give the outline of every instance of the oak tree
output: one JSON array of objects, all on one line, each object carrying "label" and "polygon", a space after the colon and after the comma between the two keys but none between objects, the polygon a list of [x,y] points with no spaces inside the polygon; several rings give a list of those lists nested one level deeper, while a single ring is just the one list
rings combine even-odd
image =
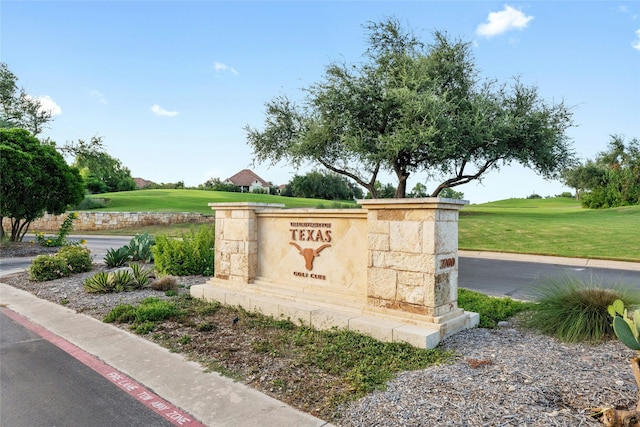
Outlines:
[{"label": "oak tree", "polygon": [[362,63],[354,64],[334,62],[328,65],[323,80],[303,89],[305,95],[300,105],[286,96],[278,96],[267,103],[265,123],[262,129],[246,126],[247,140],[253,151],[255,161],[288,162],[296,168],[308,161],[350,178],[367,189],[373,197],[378,197],[375,185],[381,170],[394,173],[398,181],[395,197],[405,197],[409,175],[425,171],[430,178],[441,180],[431,195],[435,197],[443,190],[479,179],[488,172],[515,161],[550,179],[573,162],[573,150],[565,132],[571,125],[572,111],[562,103],[547,103],[541,97],[536,87],[529,87],[515,79],[508,84],[479,78],[470,43],[452,39],[444,32],[434,32],[432,43],[424,44],[393,17],[380,22],[367,24],[368,47]]}]

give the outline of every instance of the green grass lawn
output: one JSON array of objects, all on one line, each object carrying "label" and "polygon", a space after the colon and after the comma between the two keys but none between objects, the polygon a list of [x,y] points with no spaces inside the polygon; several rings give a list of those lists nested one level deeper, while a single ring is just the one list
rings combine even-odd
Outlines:
[{"label": "green grass lawn", "polygon": [[511,199],[479,205],[468,205],[460,212],[459,233],[459,249],[552,255],[574,257],[640,261],[640,206],[636,206],[594,210],[581,208],[579,202],[568,198],[556,198],[552,199]]},{"label": "green grass lawn", "polygon": [[296,198],[250,193],[239,193],[197,190],[187,190],[155,189],[92,195],[91,197],[106,200],[107,204],[106,208],[94,209],[96,211],[129,212],[189,212],[200,213],[209,215],[214,213],[207,203],[234,202],[274,203],[283,204],[288,208],[344,208],[358,206],[353,202],[335,202],[323,200]]},{"label": "green grass lawn", "polygon": [[[578,201],[568,198],[547,199],[511,199],[477,205],[467,205],[460,211],[459,234],[459,249],[477,250],[633,261],[640,262],[640,206],[636,206],[597,210],[583,209]],[[205,214],[213,213],[207,203],[224,202],[247,202],[284,204],[288,208],[318,208],[359,207],[355,203],[296,198],[247,193],[236,193],[196,190],[167,190],[157,189],[95,195],[91,197],[107,199],[107,206],[97,211],[152,211],[195,212]],[[144,231],[154,234],[162,231],[162,227],[146,230],[119,230],[118,234],[133,234]],[[187,226],[171,227],[170,233],[178,233]]]}]

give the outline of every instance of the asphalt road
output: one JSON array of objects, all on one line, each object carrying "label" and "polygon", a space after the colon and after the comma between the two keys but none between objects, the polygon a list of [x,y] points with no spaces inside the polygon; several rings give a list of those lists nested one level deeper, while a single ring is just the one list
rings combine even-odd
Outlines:
[{"label": "asphalt road", "polygon": [[[640,271],[633,271],[617,269],[586,267],[575,267],[567,265],[488,259],[459,256],[458,281],[459,286],[494,296],[507,296],[519,299],[531,299],[537,289],[550,281],[561,280],[567,277],[576,277],[585,281],[596,283],[611,287],[618,285],[632,286],[640,288]],[[108,249],[112,248],[116,249],[129,243],[131,237],[121,236],[73,236],[72,239],[85,239],[95,261],[101,262]],[[0,276],[24,270],[30,265],[30,259],[18,258],[0,259]]]},{"label": "asphalt road", "polygon": [[538,263],[519,261],[511,261],[465,257],[459,257],[459,273],[458,286],[494,296],[506,296],[518,299],[533,299],[540,288],[568,278],[576,278],[587,284],[591,283],[608,287],[623,286],[640,288],[640,271],[587,267],[576,267],[567,265]]},{"label": "asphalt road", "polygon": [[141,426],[173,426],[165,418],[149,409],[99,374],[50,342],[19,324],[3,313],[0,314],[0,424],[4,426],[20,427],[41,426],[90,426],[94,427]]}]

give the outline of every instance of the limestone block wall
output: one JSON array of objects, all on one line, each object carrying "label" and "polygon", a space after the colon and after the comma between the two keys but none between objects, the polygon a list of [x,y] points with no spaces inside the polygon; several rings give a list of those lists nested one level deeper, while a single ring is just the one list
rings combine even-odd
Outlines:
[{"label": "limestone block wall", "polygon": [[256,275],[257,269],[257,255],[258,251],[256,217],[255,210],[263,207],[272,206],[282,207],[285,205],[271,205],[255,203],[230,203],[228,204],[215,204],[216,213],[215,220],[215,257],[214,264],[215,278],[240,283],[250,283]]},{"label": "limestone block wall", "polygon": [[[82,211],[77,213],[78,217],[74,222],[74,232],[109,230],[154,225],[165,225],[187,223],[201,224],[206,223],[213,223],[215,219],[213,215],[204,215],[196,213],[184,212],[100,212]],[[39,232],[54,233],[58,231],[68,213],[61,215],[57,215],[45,214],[45,216],[33,222],[30,227],[30,232]],[[3,226],[5,230],[10,229],[10,222],[8,218],[3,218]]]},{"label": "limestone block wall", "polygon": [[430,317],[432,321],[459,315],[460,311],[457,306],[457,289],[458,211],[463,206],[460,202],[443,199],[430,199],[412,200],[394,199],[392,200],[364,200],[359,202],[367,209],[368,239],[368,248],[369,258],[367,268],[368,284],[367,293],[368,309],[374,311],[396,311]]}]

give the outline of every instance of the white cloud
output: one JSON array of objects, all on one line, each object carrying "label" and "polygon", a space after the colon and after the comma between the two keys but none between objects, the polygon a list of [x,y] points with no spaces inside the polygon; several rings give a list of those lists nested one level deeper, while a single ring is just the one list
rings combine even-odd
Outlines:
[{"label": "white cloud", "polygon": [[636,36],[636,40],[632,43],[632,47],[637,50],[640,50],[640,29],[639,29],[635,31]]},{"label": "white cloud", "polygon": [[151,107],[151,111],[157,116],[164,117],[173,117],[179,114],[177,111],[168,111],[156,104],[155,104]]},{"label": "white cloud", "polygon": [[476,34],[489,38],[516,29],[522,30],[527,27],[529,22],[534,19],[534,17],[525,15],[522,11],[514,8],[508,5],[505,5],[504,10],[497,12],[492,12],[488,14],[487,22],[479,25],[476,30]]},{"label": "white cloud", "polygon": [[31,97],[30,95],[26,95],[28,99],[32,99],[38,101],[40,104],[40,111],[45,111],[49,112],[52,116],[56,116],[62,114],[62,111],[59,105],[49,96],[45,96]]},{"label": "white cloud", "polygon": [[215,62],[213,67],[216,72],[223,72],[228,71],[235,75],[238,75],[238,73],[234,68],[227,65],[223,63]]},{"label": "white cloud", "polygon": [[108,102],[106,98],[102,93],[97,90],[92,90],[88,92],[90,96],[95,98],[102,104],[107,104]]}]

